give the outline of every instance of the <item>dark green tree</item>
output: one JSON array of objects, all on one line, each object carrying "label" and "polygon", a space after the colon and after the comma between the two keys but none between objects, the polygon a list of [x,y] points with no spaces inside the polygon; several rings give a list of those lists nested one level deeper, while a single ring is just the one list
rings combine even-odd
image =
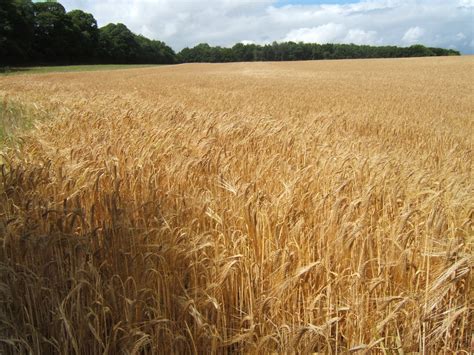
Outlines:
[{"label": "dark green tree", "polygon": [[407,48],[392,46],[376,46],[349,44],[337,44],[325,43],[327,44],[284,42],[280,43],[275,42],[263,46],[262,45],[237,43],[232,48],[212,47],[205,43],[196,46],[192,48],[184,48],[178,55],[181,62],[216,62],[239,61],[283,61],[306,60],[333,59],[372,58],[384,58],[409,57],[460,55],[458,51],[439,48],[430,48],[420,45],[415,45]]},{"label": "dark green tree", "polygon": [[81,63],[93,63],[96,59],[95,57],[98,49],[99,39],[99,32],[97,22],[92,14],[86,13],[80,10],[74,10],[67,13],[67,17],[69,18],[72,25],[72,31],[70,41],[71,52],[73,56],[73,61]]},{"label": "dark green tree", "polygon": [[433,56],[436,54],[433,51],[426,47],[418,44],[419,45],[413,45],[407,48],[406,48],[402,51],[403,55],[403,56],[410,57],[418,57]]},{"label": "dark green tree", "polygon": [[99,47],[98,52],[99,60],[103,63],[110,63],[123,64],[132,63],[155,64],[171,64],[176,62],[176,54],[171,48],[161,41],[152,40],[140,35],[137,36],[124,25],[125,24],[109,24],[99,29]]},{"label": "dark green tree", "polygon": [[114,63],[118,64],[135,63],[139,62],[140,46],[134,34],[123,24],[119,23],[120,24],[109,24],[99,29],[99,58],[104,63]]},{"label": "dark green tree", "polygon": [[48,63],[65,64],[70,62],[74,55],[73,46],[71,46],[71,39],[74,38],[74,29],[71,19],[67,16],[64,8],[60,3],[34,3],[34,10],[34,56],[36,60],[42,63]]},{"label": "dark green tree", "polygon": [[0,0],[0,65],[24,64],[30,61],[31,52],[30,49],[32,44],[34,31],[34,15],[33,6],[30,0]]},{"label": "dark green tree", "polygon": [[139,46],[139,51],[137,60],[139,63],[152,64],[171,64],[176,62],[176,55],[173,50],[164,43],[160,41],[152,40],[140,35],[134,36]]}]

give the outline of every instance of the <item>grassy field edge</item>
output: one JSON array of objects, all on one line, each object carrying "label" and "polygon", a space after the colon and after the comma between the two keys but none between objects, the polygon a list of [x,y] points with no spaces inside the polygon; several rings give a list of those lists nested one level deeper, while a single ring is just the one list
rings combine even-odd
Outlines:
[{"label": "grassy field edge", "polygon": [[29,74],[44,74],[51,73],[74,72],[83,72],[94,71],[113,70],[134,69],[145,68],[158,67],[163,65],[143,64],[132,65],[130,64],[125,65],[119,64],[97,64],[95,65],[84,65],[62,66],[46,66],[24,67],[8,67],[0,68],[0,76],[14,75]]},{"label": "grassy field edge", "polygon": [[20,134],[34,127],[33,126],[35,121],[46,119],[49,115],[46,111],[40,109],[37,105],[24,102],[19,99],[0,95],[0,150],[15,143]]}]

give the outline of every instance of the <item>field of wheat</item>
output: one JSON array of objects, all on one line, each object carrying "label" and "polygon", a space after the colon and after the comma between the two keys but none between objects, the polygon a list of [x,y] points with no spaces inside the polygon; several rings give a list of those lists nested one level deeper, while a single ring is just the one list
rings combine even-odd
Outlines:
[{"label": "field of wheat", "polygon": [[64,354],[247,353],[289,352],[312,353],[471,353],[473,332],[474,183],[473,178],[474,109],[474,57],[274,63],[192,64],[155,68],[96,72],[14,76],[0,78],[0,96],[4,110],[13,107],[34,119],[34,128],[17,132],[17,139],[2,147],[0,183],[0,353]]}]

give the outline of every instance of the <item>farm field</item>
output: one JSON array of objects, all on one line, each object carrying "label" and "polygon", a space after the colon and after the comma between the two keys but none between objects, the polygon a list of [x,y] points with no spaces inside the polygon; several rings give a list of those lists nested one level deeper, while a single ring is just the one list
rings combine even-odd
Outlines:
[{"label": "farm field", "polygon": [[8,75],[31,74],[38,74],[68,72],[100,71],[109,70],[144,68],[156,67],[159,65],[141,65],[137,64],[133,65],[107,64],[93,65],[78,65],[56,66],[23,67],[1,68],[0,75]]},{"label": "farm field", "polygon": [[18,106],[34,127],[17,132],[17,139],[2,147],[0,184],[0,353],[117,354],[267,352],[334,353],[468,353],[473,350],[473,307],[474,191],[473,168],[474,119],[474,56],[432,58],[265,63],[192,64],[155,68],[0,77],[0,99],[3,109]]}]

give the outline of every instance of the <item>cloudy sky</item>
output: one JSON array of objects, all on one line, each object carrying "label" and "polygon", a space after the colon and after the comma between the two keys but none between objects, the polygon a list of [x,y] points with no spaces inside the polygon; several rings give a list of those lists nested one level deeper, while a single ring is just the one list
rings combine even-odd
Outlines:
[{"label": "cloudy sky", "polygon": [[93,14],[101,27],[110,22],[123,22],[133,31],[154,39],[162,40],[177,50],[203,42],[213,45],[228,46],[240,42],[268,43],[274,41],[296,41],[326,43],[349,43],[378,45],[391,44],[406,46],[417,43],[433,46],[458,49],[465,53],[474,53],[474,0],[281,0],[89,0],[61,0],[67,11],[78,8]]}]

